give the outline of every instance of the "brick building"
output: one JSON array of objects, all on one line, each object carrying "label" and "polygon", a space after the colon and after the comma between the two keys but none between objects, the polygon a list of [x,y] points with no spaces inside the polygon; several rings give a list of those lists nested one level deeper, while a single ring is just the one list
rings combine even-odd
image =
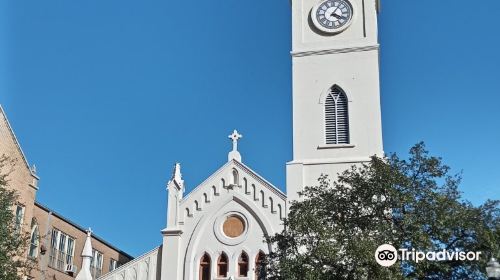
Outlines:
[{"label": "brick building", "polygon": [[[0,171],[4,173],[8,172],[8,188],[16,190],[19,197],[15,209],[16,224],[19,229],[30,233],[30,244],[27,244],[26,253],[24,257],[33,259],[37,261],[36,269],[32,271],[31,275],[26,275],[26,279],[43,280],[73,280],[82,266],[82,259],[81,255],[87,235],[87,230],[35,200],[37,195],[39,178],[36,174],[36,168],[29,165],[2,107],[0,105],[0,156],[7,156],[9,160]],[[131,256],[120,250],[92,233],[92,251],[91,272],[94,279],[117,268],[121,265],[133,259]]]}]

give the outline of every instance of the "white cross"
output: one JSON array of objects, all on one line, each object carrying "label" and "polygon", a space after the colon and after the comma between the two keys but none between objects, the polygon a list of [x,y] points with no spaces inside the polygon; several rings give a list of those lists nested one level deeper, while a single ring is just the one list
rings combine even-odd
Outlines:
[{"label": "white cross", "polygon": [[232,140],[233,146],[233,151],[237,151],[237,141],[243,137],[242,135],[237,132],[237,130],[234,130],[232,134],[227,137]]}]

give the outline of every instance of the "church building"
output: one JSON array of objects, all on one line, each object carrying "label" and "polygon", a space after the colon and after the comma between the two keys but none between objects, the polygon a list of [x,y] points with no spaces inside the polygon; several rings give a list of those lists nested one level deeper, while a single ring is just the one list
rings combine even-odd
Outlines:
[{"label": "church building", "polygon": [[293,137],[293,159],[286,164],[287,177],[285,194],[245,164],[238,150],[238,141],[242,136],[235,130],[229,137],[233,145],[226,163],[189,193],[186,193],[180,164],[175,164],[171,177],[167,185],[167,221],[164,229],[160,229],[163,238],[162,245],[109,273],[97,278],[104,280],[162,280],[265,279],[265,274],[261,268],[262,259],[273,249],[264,242],[265,238],[283,230],[283,220],[292,201],[300,199],[298,194],[304,186],[316,184],[321,174],[326,174],[333,178],[351,165],[369,161],[372,155],[383,156],[379,83],[379,49],[377,29],[378,0],[291,0],[292,23]]}]

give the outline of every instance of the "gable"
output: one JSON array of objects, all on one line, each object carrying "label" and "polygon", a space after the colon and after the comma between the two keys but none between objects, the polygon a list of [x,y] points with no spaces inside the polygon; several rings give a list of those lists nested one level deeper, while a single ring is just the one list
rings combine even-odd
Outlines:
[{"label": "gable", "polygon": [[273,185],[245,165],[235,160],[231,160],[221,167],[203,182],[189,193],[180,203],[181,215],[181,220],[183,224],[188,224],[195,223],[201,216],[206,214],[208,210],[211,206],[216,204],[221,200],[225,200],[229,196],[241,201],[247,201],[248,207],[254,208],[267,216],[271,216],[273,220],[280,221],[284,218],[286,207],[286,195]]},{"label": "gable", "polygon": [[0,156],[5,154],[7,156],[11,159],[14,160],[17,167],[21,167],[22,173],[28,176],[33,178],[35,180],[29,180],[31,186],[37,189],[36,182],[39,178],[33,171],[30,167],[28,162],[15,135],[13,130],[3,109],[0,104]]},{"label": "gable", "polygon": [[270,192],[282,199],[286,201],[286,194],[284,193],[250,168],[242,163],[232,159],[225,164],[191,191],[183,198],[181,204],[188,200],[193,196],[199,195],[201,193],[213,192],[215,186],[215,193],[220,193],[220,189],[226,189],[235,183],[233,181],[233,169],[238,172],[239,181],[237,187],[247,190],[253,185],[257,184],[261,186],[266,192]]}]

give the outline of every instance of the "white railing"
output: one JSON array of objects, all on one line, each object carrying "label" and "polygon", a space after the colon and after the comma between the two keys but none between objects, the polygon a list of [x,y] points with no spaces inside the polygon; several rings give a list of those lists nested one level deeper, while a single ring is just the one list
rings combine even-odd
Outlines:
[{"label": "white railing", "polygon": [[121,266],[110,272],[99,277],[98,280],[157,280],[157,266],[162,264],[157,262],[160,247],[157,247],[149,252]]}]

